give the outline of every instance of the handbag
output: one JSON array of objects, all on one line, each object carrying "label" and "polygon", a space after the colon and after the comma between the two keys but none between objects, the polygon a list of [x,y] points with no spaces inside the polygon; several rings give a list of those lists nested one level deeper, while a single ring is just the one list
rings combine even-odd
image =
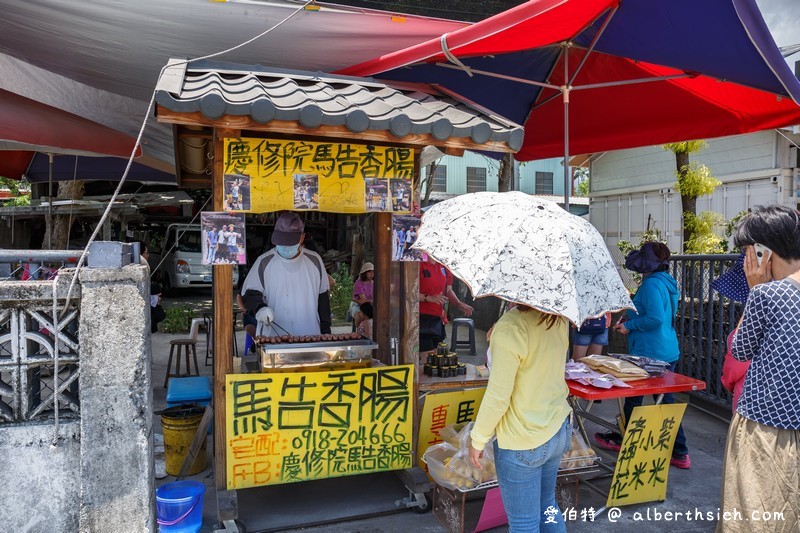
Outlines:
[{"label": "handbag", "polygon": [[602,317],[588,319],[583,322],[578,330],[578,334],[589,335],[595,335],[600,334],[604,332],[606,328],[606,316],[600,316]]}]

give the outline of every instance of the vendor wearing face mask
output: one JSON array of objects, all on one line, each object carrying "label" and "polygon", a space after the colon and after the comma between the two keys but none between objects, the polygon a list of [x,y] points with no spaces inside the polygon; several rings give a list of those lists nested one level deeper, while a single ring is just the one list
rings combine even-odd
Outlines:
[{"label": "vendor wearing face mask", "polygon": [[331,318],[329,298],[329,283],[322,259],[318,254],[303,247],[304,235],[304,223],[297,213],[288,212],[278,217],[271,240],[275,247],[258,257],[243,283],[241,290],[246,311],[258,320],[257,335],[273,336],[290,335],[317,335],[331,332]]}]

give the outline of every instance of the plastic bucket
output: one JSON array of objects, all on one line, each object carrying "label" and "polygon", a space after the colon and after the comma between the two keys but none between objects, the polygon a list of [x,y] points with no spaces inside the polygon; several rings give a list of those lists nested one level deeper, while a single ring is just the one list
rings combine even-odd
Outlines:
[{"label": "plastic bucket", "polygon": [[196,481],[186,480],[168,483],[156,489],[156,498],[157,520],[160,532],[167,533],[195,533],[199,531],[202,525],[203,507],[203,499],[206,488],[204,484]]},{"label": "plastic bucket", "polygon": [[[165,463],[167,475],[178,476],[184,460],[188,453],[193,439],[202,418],[204,409],[196,406],[187,406],[183,405],[167,409],[161,413],[161,419],[165,448]],[[193,475],[203,471],[207,466],[206,440],[204,438],[201,448],[186,475]]]}]

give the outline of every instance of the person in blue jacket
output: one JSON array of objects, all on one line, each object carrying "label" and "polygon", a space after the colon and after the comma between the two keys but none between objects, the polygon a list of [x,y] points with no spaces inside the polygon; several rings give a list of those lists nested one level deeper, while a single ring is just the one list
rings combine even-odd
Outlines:
[{"label": "person in blue jacket", "polygon": [[[648,357],[670,363],[669,370],[673,371],[680,355],[677,334],[674,328],[674,319],[677,313],[680,294],[676,281],[668,272],[670,252],[666,245],[658,242],[649,242],[626,256],[625,268],[643,274],[643,281],[632,301],[637,311],[629,310],[625,319],[617,323],[613,330],[628,336],[629,353]],[[682,425],[678,431],[670,464],[679,468],[688,469],[691,465]],[[621,447],[622,437],[618,432],[595,434],[595,440],[601,448],[618,451]],[[624,405],[625,419],[629,420],[635,407],[642,405],[644,396],[626,398]],[[673,394],[665,394],[662,403],[667,404],[674,403]]]}]

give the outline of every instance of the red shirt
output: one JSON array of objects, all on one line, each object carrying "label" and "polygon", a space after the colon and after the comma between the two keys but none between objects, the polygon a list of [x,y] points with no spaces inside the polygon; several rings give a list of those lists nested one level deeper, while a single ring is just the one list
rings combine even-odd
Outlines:
[{"label": "red shirt", "polygon": [[[420,265],[420,283],[419,290],[421,295],[435,296],[444,295],[447,287],[452,285],[453,281],[452,274],[443,265],[436,263],[422,262]],[[444,306],[434,302],[420,301],[419,306],[419,310],[420,314],[436,316],[444,318]]]}]

